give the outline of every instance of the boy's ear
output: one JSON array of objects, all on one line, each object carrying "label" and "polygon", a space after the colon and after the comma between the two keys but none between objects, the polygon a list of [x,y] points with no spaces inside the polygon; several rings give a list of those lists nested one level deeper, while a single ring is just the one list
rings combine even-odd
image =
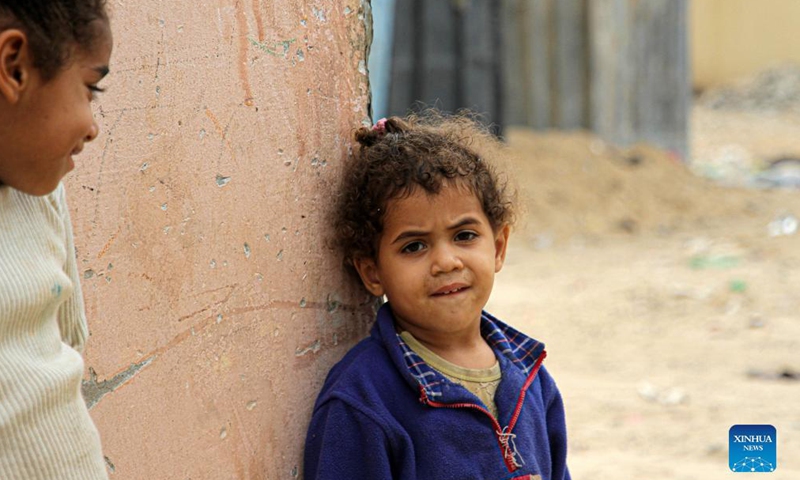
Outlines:
[{"label": "boy's ear", "polygon": [[0,32],[0,95],[9,103],[16,103],[20,97],[21,92],[29,79],[30,70],[33,66],[27,36],[20,30],[14,28]]},{"label": "boy's ear", "polygon": [[510,232],[510,227],[508,224],[504,224],[498,231],[495,236],[495,271],[497,273],[502,269],[506,254]]},{"label": "boy's ear", "polygon": [[380,277],[376,262],[370,258],[358,258],[353,260],[353,264],[359,275],[366,289],[373,295],[377,297],[380,297],[384,295],[384,289],[380,280]]}]

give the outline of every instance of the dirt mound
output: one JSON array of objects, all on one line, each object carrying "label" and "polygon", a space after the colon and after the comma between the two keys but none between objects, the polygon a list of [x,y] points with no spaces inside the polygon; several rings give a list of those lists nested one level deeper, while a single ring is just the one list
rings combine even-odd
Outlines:
[{"label": "dirt mound", "polygon": [[689,227],[719,224],[731,218],[747,217],[767,225],[771,218],[782,213],[782,206],[798,200],[788,192],[760,191],[721,187],[695,175],[676,158],[661,150],[645,145],[622,149],[611,146],[590,133],[539,132],[523,129],[512,129],[506,134],[513,158],[513,177],[525,179],[525,185],[520,185],[525,209],[523,225],[542,245],[579,236],[590,236],[612,234],[634,234],[647,231],[667,233]]}]

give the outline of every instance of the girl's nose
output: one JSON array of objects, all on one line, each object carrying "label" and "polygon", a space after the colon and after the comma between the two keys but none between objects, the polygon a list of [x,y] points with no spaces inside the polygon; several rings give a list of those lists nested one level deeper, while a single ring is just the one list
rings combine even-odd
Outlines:
[{"label": "girl's nose", "polygon": [[85,138],[85,142],[90,142],[92,141],[98,136],[99,132],[99,127],[96,122],[96,121],[93,120],[90,129]]},{"label": "girl's nose", "polygon": [[449,246],[445,247],[443,246],[435,249],[432,256],[431,274],[434,275],[460,270],[464,268],[463,262],[455,249]]}]

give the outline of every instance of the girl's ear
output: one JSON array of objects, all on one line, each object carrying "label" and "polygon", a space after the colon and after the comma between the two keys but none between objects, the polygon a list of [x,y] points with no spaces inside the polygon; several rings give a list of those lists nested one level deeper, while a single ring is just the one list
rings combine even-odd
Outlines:
[{"label": "girl's ear", "polygon": [[494,239],[496,253],[495,254],[495,273],[499,272],[503,266],[506,254],[510,232],[510,227],[508,224],[504,224],[498,231]]},{"label": "girl's ear", "polygon": [[366,289],[373,295],[377,297],[380,297],[384,295],[384,289],[380,280],[379,270],[375,261],[370,258],[358,258],[353,260],[353,264],[359,275]]},{"label": "girl's ear", "polygon": [[16,103],[20,96],[21,90],[25,87],[29,77],[29,70],[33,67],[26,35],[20,30],[14,28],[0,32],[0,95],[9,103]]}]

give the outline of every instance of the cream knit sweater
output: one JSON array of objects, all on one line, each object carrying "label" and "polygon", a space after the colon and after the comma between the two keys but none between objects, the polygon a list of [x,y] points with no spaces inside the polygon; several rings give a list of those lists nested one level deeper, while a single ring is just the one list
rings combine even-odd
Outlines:
[{"label": "cream knit sweater", "polygon": [[70,221],[62,184],[53,193],[42,197],[29,196],[6,186],[0,186],[0,480],[57,480],[107,479],[98,433],[79,392],[84,365],[80,354],[88,334],[76,264]]}]

